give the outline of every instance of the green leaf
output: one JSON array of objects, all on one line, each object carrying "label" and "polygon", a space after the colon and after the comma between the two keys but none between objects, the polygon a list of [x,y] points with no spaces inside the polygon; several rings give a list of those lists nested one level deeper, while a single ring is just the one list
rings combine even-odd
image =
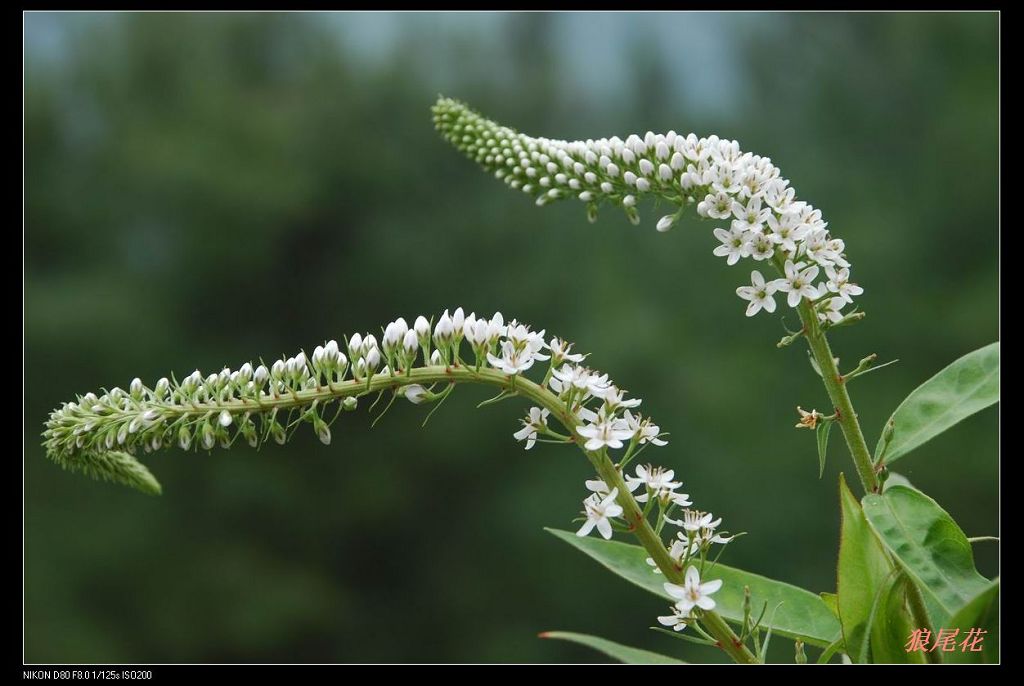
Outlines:
[{"label": "green leaf", "polygon": [[819,461],[819,479],[822,478],[826,462],[826,455],[829,435],[832,423],[831,421],[820,422],[816,432]]},{"label": "green leaf", "polygon": [[909,480],[904,476],[895,472],[889,472],[888,478],[886,480],[883,487],[883,492],[896,485],[902,485],[917,490]]},{"label": "green leaf", "polygon": [[883,440],[879,440],[875,452],[876,462],[884,451],[884,463],[891,463],[969,416],[999,401],[999,342],[995,342],[958,359],[913,391],[897,408],[891,418],[895,426],[895,434],[886,449]]},{"label": "green leaf", "polygon": [[905,648],[906,643],[914,627],[908,607],[906,593],[909,580],[900,573],[892,575],[891,580],[881,588],[873,613],[869,637],[872,662],[890,664],[925,663],[925,656],[920,652],[907,652]]},{"label": "green leaf", "polygon": [[835,593],[822,592],[818,594],[822,600],[837,619],[839,618],[838,607],[838,599]]},{"label": "green leaf", "polygon": [[539,634],[541,638],[563,640],[586,646],[627,664],[687,664],[680,660],[653,652],[624,645],[602,638],[590,635],[571,632],[553,631]]},{"label": "green leaf", "polygon": [[[749,585],[754,603],[759,606],[767,602],[770,608],[780,604],[771,628],[777,633],[791,639],[800,638],[809,644],[824,648],[840,636],[839,624],[826,605],[817,595],[795,586],[743,571],[717,563],[709,573],[709,578],[722,578],[723,586],[714,596],[717,611],[726,619],[735,623],[742,623],[744,587]],[[614,573],[648,591],[668,600],[673,600],[664,590],[664,576],[655,573],[645,560],[649,556],[642,547],[593,537],[578,537],[574,533],[555,529],[546,530],[599,562]]]},{"label": "green leaf", "polygon": [[860,505],[846,484],[845,477],[840,475],[841,535],[837,574],[837,594],[839,614],[847,653],[855,664],[870,662],[870,652],[868,639],[873,610],[879,590],[888,581],[893,568],[883,548],[870,529]]},{"label": "green leaf", "polygon": [[971,546],[967,538],[951,517],[932,499],[918,490],[898,484],[880,494],[867,494],[863,500],[863,510],[869,524],[882,543],[895,557],[908,574],[921,588],[935,628],[944,626],[948,619],[987,587],[991,583],[976,571]]},{"label": "green leaf", "polygon": [[944,662],[953,663],[999,663],[999,605],[998,601],[999,589],[999,579],[996,579],[963,607],[949,620],[947,627],[960,631],[957,636],[961,641],[971,629],[981,629],[986,631],[979,645],[983,650],[977,652],[961,650],[959,645],[956,651],[942,653]]}]

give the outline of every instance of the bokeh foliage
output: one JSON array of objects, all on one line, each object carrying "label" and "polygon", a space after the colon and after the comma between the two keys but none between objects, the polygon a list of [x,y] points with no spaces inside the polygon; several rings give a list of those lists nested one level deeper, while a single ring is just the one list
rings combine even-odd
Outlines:
[{"label": "bokeh foliage", "polygon": [[[576,341],[673,434],[658,458],[674,467],[696,500],[745,535],[728,550],[727,563],[817,590],[833,590],[838,531],[835,480],[851,464],[837,443],[820,483],[814,437],[792,429],[796,409],[827,402],[799,345],[778,351],[779,319],[746,320],[733,290],[747,275],[713,257],[712,225],[689,218],[666,236],[652,230],[659,213],[644,206],[639,229],[611,211],[589,226],[581,204],[568,202],[542,209],[476,170],[432,132],[429,107],[440,90],[528,133],[571,138],[674,129],[734,137],[747,149],[770,156],[846,240],[869,319],[832,337],[835,351],[847,365],[872,351],[901,363],[855,383],[852,392],[870,443],[903,396],[955,357],[997,339],[997,16],[989,14],[781,15],[445,15],[31,14],[26,17],[25,108],[25,659],[31,661],[572,661],[597,659],[579,646],[535,638],[546,628],[587,632],[700,662],[719,655],[647,631],[663,603],[613,578],[541,530],[565,526],[578,510],[588,466],[575,451],[543,446],[525,454],[511,437],[519,410],[510,402],[474,411],[475,392],[461,389],[423,430],[420,409],[402,405],[371,432],[365,414],[345,416],[329,449],[309,435],[282,448],[149,457],[166,493],[157,499],[62,472],[42,457],[38,436],[47,412],[73,393],[274,356],[385,322],[460,304],[480,312],[498,309]],[[997,534],[997,415],[990,409],[901,461],[896,469],[937,499],[970,535]],[[995,546],[977,549],[981,572],[995,574]],[[790,644],[779,640],[776,658],[791,659]]]}]

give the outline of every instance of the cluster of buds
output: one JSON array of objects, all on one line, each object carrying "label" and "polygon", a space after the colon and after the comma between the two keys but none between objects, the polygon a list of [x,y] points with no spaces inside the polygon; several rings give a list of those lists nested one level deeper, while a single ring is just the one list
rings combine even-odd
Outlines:
[{"label": "cluster of buds", "polygon": [[[432,321],[424,316],[415,317],[411,329],[401,316],[383,327],[378,337],[371,333],[355,333],[340,342],[332,339],[316,346],[309,357],[303,351],[267,364],[246,362],[235,370],[228,368],[207,375],[196,370],[181,379],[163,377],[150,387],[136,377],[125,390],[116,387],[100,394],[86,393],[52,411],[43,434],[47,455],[64,466],[100,475],[113,458],[98,457],[113,452],[128,457],[173,446],[190,451],[232,446],[239,439],[253,447],[272,441],[283,445],[302,423],[310,424],[322,443],[331,443],[331,426],[341,412],[355,410],[362,395],[389,390],[417,404],[441,399],[457,381],[476,381],[503,385],[503,393],[515,393],[515,381],[539,362],[548,362],[544,378],[531,383],[565,411],[571,436],[551,432],[546,423],[551,409],[534,408],[517,437],[532,447],[539,432],[559,437],[559,442],[578,441],[590,450],[620,447],[628,439],[631,448],[662,444],[659,427],[627,410],[640,404],[638,399],[627,400],[606,376],[581,366],[584,356],[572,351],[572,345],[557,337],[545,340],[544,333],[515,320],[506,323],[500,312],[484,318],[457,308]],[[440,381],[447,389],[437,394],[432,388]],[[495,376],[480,375],[482,369],[494,370]]]},{"label": "cluster of buds", "polygon": [[[655,228],[665,232],[677,223],[686,207],[694,205],[699,216],[725,223],[713,232],[720,244],[712,251],[732,265],[744,257],[773,265],[781,273],[778,279],[766,281],[758,270],[751,271],[752,285],[738,288],[737,295],[748,301],[747,316],[776,309],[775,292],[786,293],[789,307],[797,307],[805,297],[814,304],[818,318],[826,325],[834,325],[846,318],[841,309],[864,290],[851,280],[844,241],[831,234],[819,210],[796,198],[794,189],[769,158],[741,151],[738,141],[673,132],[571,141],[529,136],[485,118],[458,101],[441,97],[433,107],[434,125],[451,144],[514,189],[536,196],[537,205],[571,197],[586,203],[588,218],[594,221],[601,203],[620,206],[634,225],[640,222],[636,203],[644,197],[653,197],[679,207],[676,212],[661,217]],[[828,279],[815,281],[822,269]]]}]

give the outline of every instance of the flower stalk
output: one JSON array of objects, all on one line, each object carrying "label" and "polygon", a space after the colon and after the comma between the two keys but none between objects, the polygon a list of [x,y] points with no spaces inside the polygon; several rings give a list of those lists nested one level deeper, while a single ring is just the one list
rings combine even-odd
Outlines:
[{"label": "flower stalk", "polygon": [[[606,451],[596,452],[585,451],[598,474],[609,488],[618,489],[618,503],[624,509],[623,518],[630,524],[630,530],[652,558],[657,567],[669,582],[682,585],[685,577],[684,568],[673,560],[631,493],[620,471],[608,456]],[[712,610],[701,612],[700,621],[706,631],[714,637],[717,646],[721,648],[737,663],[754,664],[759,662],[758,658],[752,653],[720,615]]]},{"label": "flower stalk", "polygon": [[[743,663],[757,660],[714,611],[714,601],[703,596],[720,588],[721,581],[699,582],[695,567],[684,574],[685,558],[675,562],[631,492],[642,482],[648,485],[640,500],[659,504],[659,529],[669,503],[691,505],[686,494],[679,494],[671,470],[641,466],[628,484],[607,451],[627,447],[625,457],[635,456],[650,445],[665,446],[660,428],[647,418],[629,411],[642,403],[616,387],[607,375],[581,365],[585,355],[571,352],[571,344],[555,337],[546,343],[544,334],[514,320],[506,324],[500,312],[488,319],[465,316],[459,307],[451,317],[446,310],[431,333],[429,320],[419,316],[411,329],[401,317],[384,327],[380,348],[374,335],[356,333],[341,346],[334,340],[316,348],[309,358],[303,353],[254,367],[249,363],[205,377],[197,370],[182,381],[162,379],[151,389],[135,378],[127,391],[116,388],[99,395],[89,393],[53,411],[43,436],[49,457],[62,466],[158,493],[160,486],[133,454],[174,446],[187,450],[229,447],[240,437],[255,448],[269,440],[284,444],[297,426],[308,422],[323,443],[331,443],[331,426],[343,411],[355,410],[361,397],[379,393],[375,405],[388,393],[391,397],[375,420],[375,424],[400,395],[413,404],[434,404],[433,413],[458,384],[480,384],[499,388],[497,396],[484,404],[519,395],[534,404],[514,437],[530,448],[539,440],[578,445],[604,481],[587,483],[602,491],[585,501],[588,517],[578,536],[595,529],[609,539],[614,528],[634,532],[666,579],[680,586],[689,581],[700,605],[677,608],[680,620],[699,621],[731,657]],[[709,544],[728,541],[715,533],[710,513],[700,522]],[[524,375],[538,361],[549,362],[540,384]],[[467,340],[475,361],[461,361],[461,340]],[[559,421],[566,433],[555,432],[547,425],[549,417]],[[696,546],[691,532],[686,548]]]},{"label": "flower stalk", "polygon": [[823,383],[835,410],[835,422],[839,424],[864,490],[869,493],[879,493],[879,483],[871,457],[844,379],[838,369],[825,333],[811,304],[805,299],[797,310],[803,325],[804,337],[820,370]]}]

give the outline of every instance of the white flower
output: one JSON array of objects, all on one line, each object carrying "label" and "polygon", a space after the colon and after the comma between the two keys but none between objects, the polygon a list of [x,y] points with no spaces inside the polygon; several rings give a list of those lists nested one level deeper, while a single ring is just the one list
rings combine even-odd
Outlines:
[{"label": "white flower", "polygon": [[746,311],[746,316],[753,316],[762,309],[770,313],[775,312],[776,306],[773,295],[777,291],[777,281],[766,282],[759,271],[755,270],[751,272],[752,285],[737,288],[736,292],[739,297],[749,302]]},{"label": "white flower", "polygon": [[577,433],[588,440],[584,443],[584,448],[589,451],[596,451],[606,446],[614,449],[623,448],[623,441],[632,438],[634,430],[629,428],[624,419],[613,416],[606,416],[601,412],[593,423],[577,427]]},{"label": "white flower", "polygon": [[790,259],[785,262],[785,278],[777,279],[773,282],[779,291],[788,293],[787,302],[790,307],[797,307],[803,297],[814,299],[817,295],[817,291],[813,283],[819,272],[819,267],[814,264],[804,269],[804,263],[794,264]]},{"label": "white flower", "polygon": [[[693,539],[691,555],[704,547],[713,544],[726,544],[732,540],[735,536],[724,536],[717,533],[713,527],[706,527],[697,532]],[[684,536],[681,532],[676,534],[681,540],[685,540]]]},{"label": "white flower", "polygon": [[687,509],[683,511],[683,516],[682,520],[673,520],[666,517],[666,522],[679,526],[689,532],[696,533],[703,529],[715,529],[721,522],[721,518],[714,520],[712,513],[706,513],[696,510]]},{"label": "white flower", "polygon": [[419,338],[416,331],[412,329],[410,329],[405,332],[402,343],[402,346],[406,354],[413,360],[419,347]]},{"label": "white flower", "polygon": [[494,367],[506,374],[512,375],[527,370],[533,365],[535,358],[528,349],[517,349],[511,341],[506,341],[502,343],[500,350],[501,356],[497,356],[491,353],[487,353],[487,360]]},{"label": "white flower", "polygon": [[726,192],[719,192],[716,194],[709,194],[698,205],[697,211],[701,216],[721,219],[725,219],[731,216],[733,200]]},{"label": "white flower", "polygon": [[531,407],[526,418],[521,420],[523,424],[523,428],[513,434],[517,441],[521,441],[526,440],[526,450],[532,449],[536,441],[538,432],[543,431],[547,429],[547,418],[550,413],[549,410],[536,407]]},{"label": "white flower", "polygon": [[625,391],[620,390],[615,385],[610,385],[604,395],[603,399],[606,407],[611,410],[634,408],[638,406],[642,403],[642,399],[637,398],[625,399]]},{"label": "white flower", "polygon": [[733,227],[745,230],[760,232],[764,224],[772,213],[769,208],[762,208],[761,200],[758,196],[749,200],[746,205],[734,200],[732,207],[732,212],[735,217],[733,223]]},{"label": "white flower", "polygon": [[714,235],[722,243],[712,251],[714,255],[722,257],[727,257],[727,265],[734,265],[740,258],[749,256],[750,252],[749,250],[748,231],[734,226],[729,230],[718,228],[714,229]]},{"label": "white flower", "polygon": [[429,392],[420,384],[411,384],[404,387],[402,392],[409,401],[415,404],[419,404],[426,400]]},{"label": "white flower", "polygon": [[455,328],[452,320],[447,309],[446,309],[438,321],[434,328],[433,337],[435,343],[439,348],[446,345],[453,339]]},{"label": "white flower", "polygon": [[487,329],[486,342],[492,344],[498,341],[498,339],[506,334],[506,328],[504,324],[503,316],[500,312],[496,312],[487,324]]},{"label": "white flower", "polygon": [[550,387],[558,393],[574,388],[597,398],[603,398],[612,387],[607,374],[601,374],[580,365],[573,365],[565,364],[560,368],[552,370],[552,377],[549,381]]},{"label": "white flower", "polygon": [[596,527],[601,536],[607,540],[612,537],[612,529],[609,518],[621,515],[623,511],[622,507],[614,502],[618,494],[618,489],[613,489],[610,494],[602,500],[596,493],[584,501],[584,513],[587,519],[577,532],[577,536],[583,537]]},{"label": "white flower", "polygon": [[667,441],[659,438],[660,434],[660,427],[652,423],[651,418],[642,418],[639,414],[634,416],[628,409],[624,413],[624,418],[628,427],[634,430],[640,444],[650,443],[659,447],[667,445]]},{"label": "white flower", "polygon": [[348,345],[349,357],[355,362],[362,358],[362,351],[363,339],[360,333],[355,333],[348,341]]},{"label": "white flower", "polygon": [[756,233],[751,239],[748,244],[748,248],[750,255],[756,261],[761,261],[772,258],[775,253],[775,245],[768,234]]},{"label": "white flower", "polygon": [[825,267],[825,271],[828,278],[827,287],[829,291],[835,293],[847,303],[852,303],[852,296],[863,294],[863,288],[849,281],[850,276],[850,272],[849,268],[844,268],[836,269],[830,265]]},{"label": "white flower", "polygon": [[571,353],[571,348],[573,344],[557,337],[553,337],[548,344],[550,350],[553,365],[557,366],[564,362],[579,363],[584,359],[585,355],[577,353]]},{"label": "white flower", "polygon": [[[454,145],[512,187],[537,196],[538,205],[573,196],[586,203],[588,219],[595,220],[598,204],[607,201],[624,207],[630,222],[638,223],[637,198],[650,194],[682,208],[695,203],[698,215],[730,222],[733,229],[747,235],[729,235],[720,251],[733,265],[743,256],[765,261],[782,250],[790,259],[848,268],[842,239],[830,236],[820,211],[796,198],[796,192],[769,158],[743,152],[737,141],[710,136],[647,133],[643,136],[616,137],[573,141],[527,136],[483,117],[459,102],[442,97],[434,107],[434,121],[439,131]],[[681,212],[661,216],[656,229],[663,232],[677,222]]]},{"label": "white flower", "polygon": [[669,627],[678,632],[684,630],[690,617],[689,611],[683,611],[677,606],[671,606],[672,614],[670,615],[657,617],[658,622],[664,626]]},{"label": "white flower", "polygon": [[398,319],[388,324],[384,331],[383,338],[383,346],[386,353],[392,352],[398,349],[402,344],[409,329],[407,324],[403,317],[399,317]]},{"label": "white flower", "polygon": [[683,586],[666,582],[663,587],[667,593],[678,601],[674,606],[679,610],[688,614],[695,606],[705,610],[712,610],[716,604],[710,595],[718,591],[722,585],[722,580],[717,580],[701,583],[698,570],[695,566],[690,566],[686,572]]},{"label": "white flower", "polygon": [[465,315],[462,307],[457,307],[452,315],[452,323],[455,335],[460,338],[463,336],[463,327],[465,319]]},{"label": "white flower", "polygon": [[817,313],[818,319],[823,323],[827,321],[835,324],[842,320],[844,316],[840,310],[846,303],[845,299],[841,297],[835,297],[828,300],[824,306],[818,308]]},{"label": "white flower", "polygon": [[430,323],[426,318],[421,315],[416,318],[413,328],[419,341],[420,345],[425,346],[429,344],[431,335],[431,328]]},{"label": "white flower", "polygon": [[785,214],[779,219],[773,214],[768,217],[768,225],[771,230],[770,239],[790,254],[794,254],[797,249],[797,242],[803,239],[808,231],[807,227],[799,223],[799,218],[792,214]]},{"label": "white flower", "polygon": [[[693,550],[687,539],[681,537],[676,539],[668,549],[669,557],[677,564],[681,564],[688,550]],[[657,564],[653,558],[648,557],[645,562],[653,568],[653,572],[657,574],[662,573]]]},{"label": "white flower", "polygon": [[636,477],[626,477],[626,482],[631,491],[641,485],[646,487],[646,492],[635,498],[639,502],[647,502],[650,494],[659,499],[667,499],[671,496],[681,496],[681,500],[690,505],[687,494],[677,494],[673,492],[683,484],[673,481],[674,470],[667,470],[661,467],[644,466],[640,465],[636,468]]},{"label": "white flower", "polygon": [[664,215],[658,222],[655,229],[660,232],[665,232],[671,229],[677,221],[678,217],[677,215]]}]

